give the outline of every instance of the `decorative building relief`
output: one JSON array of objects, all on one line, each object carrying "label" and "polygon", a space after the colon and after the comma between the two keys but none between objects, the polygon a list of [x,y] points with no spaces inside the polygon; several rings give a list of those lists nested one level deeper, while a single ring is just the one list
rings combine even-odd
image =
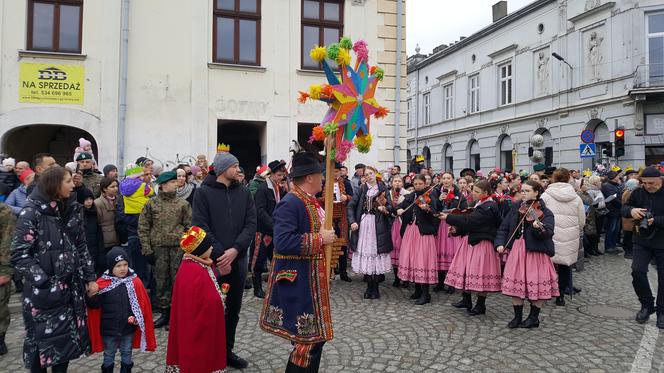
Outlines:
[{"label": "decorative building relief", "polygon": [[588,11],[593,9],[601,5],[601,0],[586,0],[585,4],[584,11]]},{"label": "decorative building relief", "polygon": [[601,65],[604,60],[604,56],[602,50],[602,46],[604,39],[597,31],[591,31],[590,34],[588,44],[588,55],[587,57],[591,67],[591,72],[590,81],[599,81],[602,79],[601,74]]},{"label": "decorative building relief", "polygon": [[549,65],[550,58],[549,47],[542,49],[535,53],[535,63],[536,79],[535,96],[547,95],[550,91],[550,63]]}]

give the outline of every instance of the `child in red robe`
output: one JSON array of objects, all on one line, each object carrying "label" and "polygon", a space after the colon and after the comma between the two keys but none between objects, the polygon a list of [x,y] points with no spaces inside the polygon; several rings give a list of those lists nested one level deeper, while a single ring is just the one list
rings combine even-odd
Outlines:
[{"label": "child in red robe", "polygon": [[142,351],[154,351],[156,347],[156,341],[153,327],[151,304],[147,293],[141,281],[128,264],[128,257],[124,249],[116,246],[106,254],[106,263],[108,268],[97,281],[99,292],[88,299],[88,326],[92,349],[92,353],[103,352],[104,356],[101,371],[113,373],[115,353],[120,349],[121,359],[121,373],[130,373],[133,367],[132,354],[132,348],[138,348]]},{"label": "child in red robe", "polygon": [[[222,372],[227,364],[225,337],[224,295],[228,289],[220,289],[213,271],[214,262],[210,259],[211,249],[211,240],[201,228],[194,226],[182,237],[180,244],[185,253],[177,273],[173,289],[170,319],[170,328],[166,359],[167,365],[166,372],[197,373]],[[230,273],[230,265],[219,269],[222,275]]]}]

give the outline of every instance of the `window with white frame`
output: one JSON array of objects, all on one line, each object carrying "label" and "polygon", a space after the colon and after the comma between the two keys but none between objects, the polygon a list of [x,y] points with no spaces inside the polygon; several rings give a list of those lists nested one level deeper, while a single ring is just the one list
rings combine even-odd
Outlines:
[{"label": "window with white frame", "polygon": [[500,105],[507,105],[512,103],[512,96],[513,94],[512,89],[513,82],[512,67],[512,63],[508,62],[499,66],[500,96]]},{"label": "window with white frame", "polygon": [[469,77],[469,97],[470,103],[469,101],[470,106],[469,111],[471,113],[476,113],[480,111],[480,99],[479,95],[480,93],[479,78],[479,74],[476,74]]},{"label": "window with white frame", "polygon": [[648,51],[648,67],[649,81],[652,83],[664,83],[664,13],[647,14],[647,33],[648,41],[647,45]]},{"label": "window with white frame", "polygon": [[430,124],[430,93],[426,93],[424,94],[423,95],[424,115],[424,124],[426,125]]},{"label": "window with white frame", "polygon": [[444,86],[443,85],[444,108],[444,120],[454,119],[454,108],[453,104],[454,94],[454,87],[453,83],[451,83]]}]

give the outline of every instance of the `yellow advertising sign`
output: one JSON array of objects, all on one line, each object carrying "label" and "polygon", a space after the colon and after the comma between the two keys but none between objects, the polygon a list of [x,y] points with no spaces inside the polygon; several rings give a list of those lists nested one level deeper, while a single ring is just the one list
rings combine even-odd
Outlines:
[{"label": "yellow advertising sign", "polygon": [[28,63],[21,63],[19,70],[19,102],[30,103],[61,104],[71,104],[82,105],[84,101],[84,81],[85,77],[84,66],[80,65],[63,65]]}]

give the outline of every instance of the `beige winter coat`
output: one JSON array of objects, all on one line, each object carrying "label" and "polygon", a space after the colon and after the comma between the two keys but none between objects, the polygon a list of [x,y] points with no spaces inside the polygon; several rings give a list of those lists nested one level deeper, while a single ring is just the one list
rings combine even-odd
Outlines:
[{"label": "beige winter coat", "polygon": [[114,224],[115,212],[115,204],[111,203],[109,200],[102,196],[93,201],[97,209],[98,222],[102,230],[105,248],[109,248],[115,246],[120,245],[116,232]]},{"label": "beige winter coat", "polygon": [[576,263],[578,255],[580,235],[585,224],[585,211],[583,203],[581,199],[576,193],[571,184],[558,182],[549,185],[545,192],[541,197],[548,209],[552,211],[555,217],[555,226],[553,239],[555,248],[555,255],[552,259],[555,264],[570,265]]}]

